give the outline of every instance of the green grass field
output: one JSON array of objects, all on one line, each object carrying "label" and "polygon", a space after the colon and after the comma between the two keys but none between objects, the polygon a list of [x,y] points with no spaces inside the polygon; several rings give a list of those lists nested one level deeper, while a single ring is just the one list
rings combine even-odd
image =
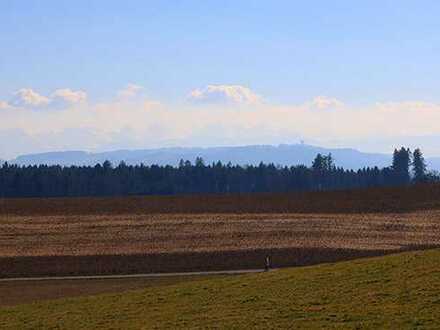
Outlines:
[{"label": "green grass field", "polygon": [[137,329],[172,328],[235,328],[239,329],[260,328],[324,328],[375,329],[379,328],[396,329],[440,329],[440,250],[410,253],[309,267],[285,269],[266,273],[200,280],[162,287],[153,287],[121,293],[49,301],[0,309],[0,329]]}]

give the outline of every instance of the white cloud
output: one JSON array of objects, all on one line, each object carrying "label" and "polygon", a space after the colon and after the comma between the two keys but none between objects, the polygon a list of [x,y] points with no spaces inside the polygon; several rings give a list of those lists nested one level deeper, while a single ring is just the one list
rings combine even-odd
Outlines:
[{"label": "white cloud", "polygon": [[33,90],[29,88],[22,88],[14,93],[14,96],[11,102],[10,101],[11,105],[19,107],[42,107],[46,106],[50,103],[50,99],[44,96],[39,94]]},{"label": "white cloud", "polygon": [[8,103],[4,102],[0,102],[0,109],[9,108],[39,109],[46,108],[65,108],[75,104],[83,103],[87,100],[87,96],[86,92],[79,90],[75,91],[69,88],[57,89],[48,97],[40,94],[30,88],[22,88],[14,93],[12,100]]},{"label": "white cloud", "polygon": [[58,89],[54,91],[51,96],[52,100],[52,102],[56,102],[60,101],[66,103],[73,104],[85,102],[87,100],[87,96],[86,92],[80,90],[76,91],[74,91],[68,88],[63,88],[65,89]]},{"label": "white cloud", "polygon": [[262,102],[262,98],[250,89],[246,87],[238,85],[209,85],[202,89],[196,89],[190,92],[189,100],[196,103],[219,104],[229,103],[250,105],[255,104],[259,104]]},{"label": "white cloud", "polygon": [[118,92],[117,94],[118,98],[123,99],[131,98],[137,96],[143,89],[143,87],[142,86],[130,83],[123,89],[119,91]]},{"label": "white cloud", "polygon": [[318,96],[313,99],[311,103],[312,107],[316,108],[320,110],[331,109],[336,109],[344,107],[344,103],[335,98],[332,98],[324,96]]},{"label": "white cloud", "polygon": [[[1,111],[0,132],[19,130],[28,137],[21,145],[12,138],[10,143],[0,146],[1,153],[12,155],[25,152],[69,148],[90,150],[120,148],[141,148],[158,147],[174,145],[199,146],[256,143],[287,143],[296,142],[302,138],[308,141],[315,141],[326,146],[336,141],[341,145],[356,147],[362,145],[362,141],[402,141],[409,136],[440,136],[440,104],[415,101],[376,103],[361,107],[355,107],[330,97],[316,97],[304,103],[280,106],[262,102],[252,107],[252,111],[238,111],[245,104],[249,104],[253,98],[246,102],[228,89],[215,86],[203,90],[193,91],[193,97],[202,99],[218,92],[223,98],[227,98],[227,103],[204,103],[203,107],[186,102],[181,104],[163,104],[145,97],[141,94],[134,98],[116,99],[97,104],[90,102],[69,103],[58,111]],[[70,95],[78,92],[55,91],[50,98],[55,99],[60,95]],[[376,150],[383,150],[385,143],[375,142]],[[429,151],[440,155],[440,147],[433,146]],[[83,132],[79,141],[75,139],[76,132]],[[75,101],[86,100],[85,96],[70,99]],[[337,111],[317,111],[317,109],[332,109],[337,107]],[[38,145],[26,143],[30,140],[36,141]],[[9,106],[5,101],[0,106]]]}]

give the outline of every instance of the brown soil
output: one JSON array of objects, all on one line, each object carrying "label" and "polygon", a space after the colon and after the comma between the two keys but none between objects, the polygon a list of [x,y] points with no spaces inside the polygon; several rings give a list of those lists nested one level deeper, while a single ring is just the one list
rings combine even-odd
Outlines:
[{"label": "brown soil", "polygon": [[95,215],[112,214],[142,214],[185,213],[189,214],[200,213],[230,213],[235,214],[258,213],[355,213],[408,212],[418,210],[440,209],[440,184],[425,185],[391,188],[385,188],[363,189],[348,191],[297,193],[238,194],[208,195],[162,196],[95,198],[56,198],[0,199],[0,214],[31,215],[78,215],[91,214]]},{"label": "brown soil", "polygon": [[4,199],[0,199],[0,277],[15,276],[89,274],[115,274],[141,272],[252,268],[260,267],[266,253],[272,253],[275,266],[300,265],[365,256],[440,245],[440,184],[395,188],[382,188],[350,191],[278,194],[161,196],[101,198]]},{"label": "brown soil", "polygon": [[387,214],[199,214],[168,214],[93,216],[6,216],[0,217],[0,257],[39,256],[120,255],[189,252],[240,251],[245,250],[287,248],[336,248],[370,250],[388,250],[397,249],[407,246],[440,244],[440,211],[420,211],[411,213]]},{"label": "brown soil", "polygon": [[440,210],[407,213],[379,214],[177,214],[50,216],[1,216],[0,221],[0,277],[21,276],[97,274],[124,274],[142,272],[163,272],[254,268],[262,267],[265,254],[272,254],[274,266],[303,265],[348,259],[440,245]]}]

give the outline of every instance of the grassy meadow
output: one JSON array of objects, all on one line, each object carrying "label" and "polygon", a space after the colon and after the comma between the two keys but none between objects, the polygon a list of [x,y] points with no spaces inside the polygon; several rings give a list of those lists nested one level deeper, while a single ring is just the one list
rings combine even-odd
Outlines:
[{"label": "grassy meadow", "polygon": [[0,328],[5,329],[143,329],[166,328],[234,328],[238,329],[261,328],[299,328],[310,329],[319,328],[356,329],[360,328],[419,329],[435,329],[440,327],[440,250],[428,250],[331,264],[279,270],[266,273],[197,280],[163,287],[152,287],[120,293],[54,300],[0,309]]}]

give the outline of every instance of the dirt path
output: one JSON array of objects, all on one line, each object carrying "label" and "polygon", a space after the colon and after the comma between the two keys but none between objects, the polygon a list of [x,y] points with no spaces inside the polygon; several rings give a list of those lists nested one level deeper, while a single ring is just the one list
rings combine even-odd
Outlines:
[{"label": "dirt path", "polygon": [[37,277],[27,277],[5,278],[0,278],[0,282],[11,282],[34,281],[47,281],[74,280],[93,280],[116,279],[152,278],[176,277],[189,276],[201,276],[224,275],[235,275],[253,273],[258,273],[266,271],[262,269],[243,269],[241,270],[226,270],[222,271],[188,272],[166,273],[136,274],[122,275],[104,275],[82,276],[59,276]]}]

